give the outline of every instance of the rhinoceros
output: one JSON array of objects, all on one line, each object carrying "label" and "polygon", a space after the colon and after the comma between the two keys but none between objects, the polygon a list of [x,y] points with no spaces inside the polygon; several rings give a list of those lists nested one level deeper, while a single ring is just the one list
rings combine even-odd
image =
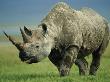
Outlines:
[{"label": "rhinoceros", "polygon": [[41,22],[38,26],[38,27],[33,30],[31,29],[29,29],[24,26],[24,30],[20,29],[23,39],[23,44],[22,42],[18,42],[13,38],[5,32],[4,33],[12,43],[16,46],[19,51],[19,58],[23,61],[29,64],[36,63],[37,63],[46,58],[47,56],[49,59],[58,69],[60,76],[65,76],[69,75],[70,70],[72,66],[74,63],[78,66],[80,75],[85,75],[88,69],[88,63],[85,58],[87,56],[90,54],[92,54],[92,62],[90,66],[89,74],[92,75],[96,75],[96,72],[99,67],[100,63],[100,60],[101,56],[105,50],[109,42],[109,28],[107,20],[103,17],[101,16],[92,9],[90,8],[83,8],[79,10],[76,10],[70,7],[70,6],[63,2],[60,2],[55,5],[48,14]]}]

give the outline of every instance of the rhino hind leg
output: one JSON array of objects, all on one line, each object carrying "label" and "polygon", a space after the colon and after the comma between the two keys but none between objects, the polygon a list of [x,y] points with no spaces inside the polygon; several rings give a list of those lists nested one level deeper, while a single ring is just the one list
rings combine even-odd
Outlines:
[{"label": "rhino hind leg", "polygon": [[88,63],[85,58],[77,58],[75,62],[76,66],[77,65],[79,69],[79,74],[82,75],[86,75],[88,68]]},{"label": "rhino hind leg", "polygon": [[97,71],[100,65],[100,60],[101,56],[104,52],[109,42],[109,39],[108,38],[110,37],[106,36],[105,37],[102,43],[97,50],[95,50],[92,54],[92,59],[93,57],[92,62],[90,68],[89,74],[92,75],[96,75],[96,71]]},{"label": "rhino hind leg", "polygon": [[99,50],[95,51],[92,53],[92,59],[93,57],[92,62],[90,66],[90,69],[89,74],[92,75],[96,75],[96,71],[97,71],[100,65],[100,58],[102,54],[103,53],[98,53],[101,51]]},{"label": "rhino hind leg", "polygon": [[107,22],[105,20],[105,23],[107,27],[106,28],[104,37],[102,43],[99,47],[99,48],[95,50],[92,54],[93,60],[92,58],[92,62],[90,68],[89,74],[92,75],[96,75],[96,72],[99,67],[100,63],[100,58],[103,53],[108,45],[109,41],[109,27]]}]

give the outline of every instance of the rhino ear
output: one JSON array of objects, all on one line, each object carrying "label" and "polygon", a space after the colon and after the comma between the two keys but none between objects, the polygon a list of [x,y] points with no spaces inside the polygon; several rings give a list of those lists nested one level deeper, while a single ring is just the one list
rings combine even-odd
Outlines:
[{"label": "rhino ear", "polygon": [[47,31],[47,25],[43,23],[42,26],[43,31],[46,33]]},{"label": "rhino ear", "polygon": [[24,30],[27,35],[31,36],[32,35],[32,31],[24,26]]}]

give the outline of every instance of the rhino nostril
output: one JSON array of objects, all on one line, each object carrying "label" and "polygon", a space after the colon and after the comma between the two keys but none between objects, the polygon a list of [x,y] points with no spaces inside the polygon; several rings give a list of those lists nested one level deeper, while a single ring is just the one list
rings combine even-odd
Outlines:
[{"label": "rhino nostril", "polygon": [[20,58],[28,58],[28,57],[25,52],[20,52],[19,55]]}]

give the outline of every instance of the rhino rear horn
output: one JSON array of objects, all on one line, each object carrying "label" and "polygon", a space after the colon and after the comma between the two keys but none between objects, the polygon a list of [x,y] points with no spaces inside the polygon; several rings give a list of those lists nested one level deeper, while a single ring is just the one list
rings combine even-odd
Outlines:
[{"label": "rhino rear horn", "polygon": [[13,38],[5,32],[3,32],[5,35],[9,40],[10,41],[11,41],[13,45],[14,45],[19,49],[17,50],[22,50],[23,48],[23,44],[19,42],[17,42],[13,39],[15,38]]},{"label": "rhino rear horn", "polygon": [[25,34],[23,30],[20,28],[20,31],[22,35],[24,43],[26,43],[30,42],[31,39],[30,38],[27,34]]},{"label": "rhino rear horn", "polygon": [[31,36],[32,35],[32,31],[29,29],[25,27],[27,26],[24,26],[24,30],[27,35]]}]

